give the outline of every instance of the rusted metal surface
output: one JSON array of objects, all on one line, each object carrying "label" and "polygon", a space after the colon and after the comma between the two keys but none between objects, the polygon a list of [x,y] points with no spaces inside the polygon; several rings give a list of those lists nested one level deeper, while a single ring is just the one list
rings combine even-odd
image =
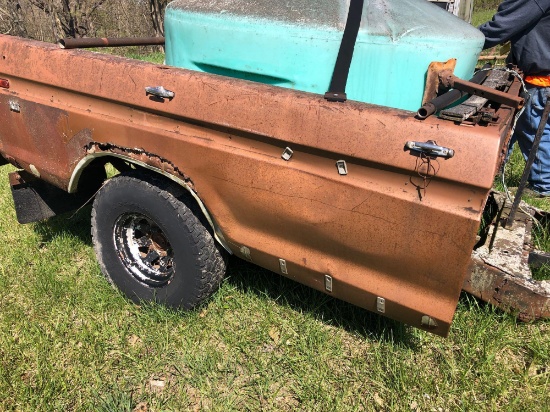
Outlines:
[{"label": "rusted metal surface", "polygon": [[[118,157],[138,158],[152,167],[192,179],[194,191],[208,209],[230,247],[250,261],[281,274],[281,260],[285,260],[285,276],[375,312],[380,298],[385,300],[384,315],[443,336],[447,334],[468,267],[482,211],[500,160],[514,110],[501,105],[497,123],[487,126],[462,127],[434,118],[416,120],[413,113],[355,102],[329,103],[322,96],[78,50],[61,50],[54,45],[0,36],[0,76],[10,80],[11,90],[0,90],[0,152],[30,172],[32,166],[44,179],[66,190],[77,178],[75,171],[91,150],[113,151]],[[429,142],[454,150],[454,158],[440,161],[436,173],[427,170],[431,182],[422,194],[415,182],[424,166],[404,148],[408,141]],[[146,95],[145,88],[159,86],[175,92],[173,100],[158,100]],[[336,162],[345,161],[348,174],[340,174]],[[10,100],[21,105],[18,114],[9,109]],[[287,147],[294,153],[287,161],[281,157]],[[326,287],[327,275],[331,280],[331,292]]]},{"label": "rusted metal surface", "polygon": [[[439,70],[448,70],[446,66],[440,67],[430,65],[427,81],[425,96],[434,96],[430,99],[425,101],[422,107],[417,112],[417,118],[422,119],[422,120],[432,115],[438,111],[449,106],[464,97],[467,93],[456,89],[451,90],[437,97],[437,90],[439,86]],[[485,79],[489,72],[484,69],[490,68],[484,66],[482,70],[478,71],[470,81],[477,84],[481,84]]]},{"label": "rusted metal surface", "polygon": [[432,62],[429,66],[427,71],[426,80],[426,84],[422,102],[423,105],[436,98],[439,90],[440,82],[440,73],[444,71],[448,71],[453,72],[456,66],[456,59],[450,59],[445,62]]},{"label": "rusted metal surface", "polygon": [[484,244],[474,251],[469,273],[464,282],[464,290],[481,299],[505,310],[517,313],[518,318],[525,321],[530,321],[543,318],[550,318],[550,281],[536,281],[532,276],[530,265],[538,259],[540,264],[544,262],[544,255],[534,250],[532,245],[531,232],[535,210],[522,202],[522,212],[516,215],[512,226],[504,227],[510,208],[502,194],[496,196],[498,208],[498,212],[493,223],[489,227]]},{"label": "rusted metal surface", "polygon": [[131,37],[129,38],[66,38],[58,40],[58,45],[62,48],[67,49],[86,48],[109,47],[141,46],[165,45],[165,37],[145,37],[141,38]]},{"label": "rusted metal surface", "polygon": [[550,253],[546,253],[541,251],[535,250],[529,254],[529,260],[528,262],[531,267],[540,267],[544,265],[550,265]]},{"label": "rusted metal surface", "polygon": [[[483,108],[487,105],[488,99],[484,97],[473,95],[458,105],[442,110],[438,117],[462,123],[467,120],[476,123],[482,121],[489,122],[493,122],[495,117],[492,112],[491,116],[487,116],[489,110],[495,110],[490,107]],[[483,83],[483,86],[493,89],[501,90],[506,88],[514,76],[506,70],[496,69],[490,71],[480,72],[481,75],[485,74],[486,78]]]},{"label": "rusted metal surface", "polygon": [[192,187],[192,180],[182,172],[172,162],[153,153],[148,153],[143,149],[119,147],[113,144],[104,144],[96,142],[91,142],[86,147],[87,154],[108,153],[112,153],[120,155],[127,158],[136,160],[166,173],[180,177],[181,179]]},{"label": "rusted metal surface", "polygon": [[458,78],[452,72],[448,71],[440,73],[440,81],[444,87],[454,88],[465,92],[469,94],[486,98],[489,100],[509,106],[517,109],[524,105],[524,99],[520,97],[511,95],[508,93],[496,90],[491,88]]}]

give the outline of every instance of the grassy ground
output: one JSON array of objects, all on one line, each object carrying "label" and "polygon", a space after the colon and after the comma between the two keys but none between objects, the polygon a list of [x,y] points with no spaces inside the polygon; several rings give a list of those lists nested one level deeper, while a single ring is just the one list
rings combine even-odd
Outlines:
[{"label": "grassy ground", "polygon": [[471,24],[476,27],[492,19],[493,14],[494,16],[495,10],[489,9],[490,10],[485,9],[487,10],[478,10],[474,12],[472,16],[472,20]]},{"label": "grassy ground", "polygon": [[11,166],[0,167],[0,357],[0,410],[45,411],[88,410],[110,411],[253,410],[394,410],[398,411],[513,410],[544,410],[550,403],[550,322],[524,324],[466,295],[462,296],[449,339],[445,340],[383,318],[327,296],[234,258],[230,263],[230,271],[219,292],[201,309],[191,313],[179,313],[156,306],[139,307],[130,303],[108,285],[100,273],[93,254],[89,232],[90,209],[81,210],[73,219],[55,218],[42,224],[17,225],[6,176]]}]

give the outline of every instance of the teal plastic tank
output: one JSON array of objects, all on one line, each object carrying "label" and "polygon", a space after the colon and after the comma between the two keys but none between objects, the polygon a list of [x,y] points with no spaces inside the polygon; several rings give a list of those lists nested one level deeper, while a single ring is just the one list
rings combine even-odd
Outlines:
[{"label": "teal plastic tank", "polygon": [[[175,0],[168,5],[165,17],[166,61],[168,65],[248,80],[320,94],[328,91],[346,22],[350,0],[302,0],[284,1],[262,0]],[[424,91],[427,68],[432,61],[446,61],[451,58],[457,58],[455,74],[465,80],[471,77],[485,38],[478,30],[447,12],[425,0],[365,0],[362,18],[346,90],[348,99],[414,111],[420,107]]]}]

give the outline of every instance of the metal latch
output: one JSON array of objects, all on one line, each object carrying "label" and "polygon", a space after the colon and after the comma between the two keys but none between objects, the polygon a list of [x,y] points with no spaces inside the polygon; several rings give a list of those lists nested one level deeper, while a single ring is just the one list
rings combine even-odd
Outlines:
[{"label": "metal latch", "polygon": [[410,141],[406,143],[405,150],[409,150],[418,154],[422,154],[428,157],[433,158],[438,157],[442,157],[446,159],[452,158],[455,154],[454,150],[452,149],[440,146],[433,140],[430,140],[426,142],[420,142]]},{"label": "metal latch", "polygon": [[161,99],[167,99],[171,100],[175,97],[175,93],[171,91],[166,89],[162,86],[157,86],[153,87],[149,86],[151,87],[145,87],[146,95],[151,95],[157,97]]},{"label": "metal latch", "polygon": [[9,106],[11,111],[16,113],[20,113],[21,112],[21,108],[19,103],[15,101],[9,101]]}]

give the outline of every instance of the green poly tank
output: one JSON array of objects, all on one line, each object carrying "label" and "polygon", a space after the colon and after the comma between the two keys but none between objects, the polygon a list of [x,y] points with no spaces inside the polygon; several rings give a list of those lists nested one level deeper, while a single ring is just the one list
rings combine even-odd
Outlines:
[{"label": "green poly tank", "polygon": [[[175,0],[168,5],[165,16],[166,64],[183,68],[227,76],[320,94],[324,94],[329,87],[348,15],[349,0],[302,0],[284,1],[262,0]],[[346,90],[348,99],[414,111],[420,107],[424,91],[427,68],[432,61],[444,62],[451,58],[457,58],[455,74],[465,80],[471,77],[484,42],[484,36],[474,27],[425,0],[365,0],[360,30],[357,39]]]}]

